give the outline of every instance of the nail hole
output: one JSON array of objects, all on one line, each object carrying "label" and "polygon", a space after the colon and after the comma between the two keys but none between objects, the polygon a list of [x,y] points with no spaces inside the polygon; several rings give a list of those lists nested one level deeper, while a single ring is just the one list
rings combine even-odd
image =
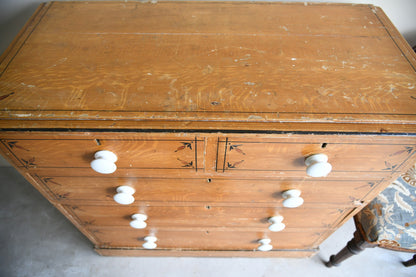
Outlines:
[{"label": "nail hole", "polygon": [[208,209],[211,209],[211,206],[207,205],[206,208],[206,209],[210,210]]},{"label": "nail hole", "polygon": [[323,143],[321,146],[321,148],[326,148],[327,147],[327,143]]},{"label": "nail hole", "polygon": [[208,234],[211,232],[207,231],[204,233]]},{"label": "nail hole", "polygon": [[95,139],[96,144],[99,146],[101,145],[101,143],[99,139]]},{"label": "nail hole", "polygon": [[220,103],[221,102],[214,101],[210,103],[212,104],[210,105],[219,105]]},{"label": "nail hole", "polygon": [[213,179],[209,178],[207,180],[208,183],[212,182],[212,180]]}]

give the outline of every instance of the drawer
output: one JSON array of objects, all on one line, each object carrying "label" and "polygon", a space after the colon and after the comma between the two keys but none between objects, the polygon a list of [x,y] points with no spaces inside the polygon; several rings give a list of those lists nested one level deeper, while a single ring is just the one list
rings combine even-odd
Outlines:
[{"label": "drawer", "polygon": [[383,174],[398,171],[406,160],[415,153],[416,146],[405,141],[401,145],[400,140],[393,142],[386,139],[380,139],[376,141],[374,138],[362,136],[361,140],[347,139],[342,140],[340,136],[336,140],[329,138],[324,138],[319,142],[313,137],[295,138],[291,141],[280,139],[254,139],[238,138],[220,139],[218,145],[218,156],[217,171],[222,172],[232,172],[238,175],[252,173],[264,174],[266,172],[290,174],[298,176],[306,176],[305,158],[313,154],[322,153],[327,155],[329,159],[328,161],[332,166],[332,171],[328,176],[346,175]]},{"label": "drawer", "polygon": [[53,176],[55,177],[40,177],[39,180],[55,200],[66,202],[76,202],[80,201],[94,203],[116,204],[113,199],[118,186],[127,185],[135,189],[134,197],[135,203],[174,202],[230,203],[231,205],[250,204],[256,203],[263,204],[267,203],[275,207],[280,207],[283,200],[282,192],[291,189],[298,189],[302,191],[301,197],[305,200],[304,205],[322,205],[349,206],[358,204],[377,184],[377,180],[341,180],[319,179],[296,179],[240,180],[233,179],[203,178],[182,179],[158,178],[94,177],[89,176],[65,177]]},{"label": "drawer", "polygon": [[266,234],[264,232],[242,231],[233,231],[231,232],[209,228],[202,230],[154,230],[151,232],[143,230],[132,230],[121,228],[96,228],[89,231],[94,234],[98,242],[98,247],[118,247],[141,248],[145,237],[154,234],[157,238],[157,248],[151,251],[166,249],[205,250],[256,250],[259,245],[258,240],[267,237],[271,239],[271,245],[276,249],[310,249],[315,248],[321,239],[323,233],[315,232],[302,232]]},{"label": "drawer", "polygon": [[[50,138],[30,139],[5,139],[1,140],[2,143],[12,155],[16,159],[17,165],[26,168],[66,168],[69,170],[74,170],[82,168],[90,168],[90,163],[94,158],[94,154],[98,151],[103,150],[107,150],[116,154],[118,158],[116,164],[118,169],[153,169],[157,170],[166,169],[189,170],[204,169],[204,155],[205,141],[194,137],[178,138],[167,137],[155,138],[146,137],[142,138],[134,136],[130,137],[110,138],[111,136],[107,134],[102,136],[92,137],[85,136],[81,139],[65,139],[65,135],[60,138]],[[95,174],[92,168],[90,173]]]},{"label": "drawer", "polygon": [[276,215],[280,215],[284,217],[283,223],[286,225],[285,232],[291,229],[314,228],[332,228],[349,213],[352,209],[305,208],[301,207],[294,209],[255,207],[243,207],[210,205],[190,206],[150,206],[142,207],[134,205],[128,206],[100,206],[72,205],[66,207],[82,225],[100,227],[104,226],[123,227],[129,227],[133,214],[140,213],[147,215],[147,230],[154,228],[190,228],[207,227],[246,228],[255,228],[259,230],[267,231],[271,223],[267,222],[269,218]]}]

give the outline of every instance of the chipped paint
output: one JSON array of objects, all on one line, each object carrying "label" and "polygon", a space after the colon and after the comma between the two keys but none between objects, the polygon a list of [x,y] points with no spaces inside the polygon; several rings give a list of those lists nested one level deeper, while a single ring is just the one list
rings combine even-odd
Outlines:
[{"label": "chipped paint", "polygon": [[214,70],[214,69],[211,65],[207,65],[203,70],[204,71],[202,71],[204,75],[209,74],[211,74]]},{"label": "chipped paint", "polygon": [[33,85],[28,85],[22,82],[21,85],[25,86],[29,88],[34,88],[37,86]]},{"label": "chipped paint", "polygon": [[389,91],[387,92],[391,93],[392,96],[396,99],[398,99],[398,96],[394,94],[394,91],[396,87],[392,84],[390,84],[389,87]]},{"label": "chipped paint", "polygon": [[56,63],[48,67],[49,68],[55,67],[67,61],[67,58],[66,57],[64,58],[59,59]]},{"label": "chipped paint", "polygon": [[260,116],[255,115],[251,115],[247,118],[250,120],[264,120],[264,118]]},{"label": "chipped paint", "polygon": [[31,114],[10,114],[11,116],[22,117],[30,117],[33,115]]}]

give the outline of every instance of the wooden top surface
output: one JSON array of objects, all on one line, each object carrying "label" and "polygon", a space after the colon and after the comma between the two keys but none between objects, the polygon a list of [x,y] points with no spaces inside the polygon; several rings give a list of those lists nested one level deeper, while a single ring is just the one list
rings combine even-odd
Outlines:
[{"label": "wooden top surface", "polygon": [[380,9],[371,5],[252,3],[230,2],[164,2],[155,4],[134,2],[53,2],[41,6],[0,60],[0,128],[100,128],[193,129],[228,130],[233,129],[287,131],[327,131],[416,133],[416,55]]}]

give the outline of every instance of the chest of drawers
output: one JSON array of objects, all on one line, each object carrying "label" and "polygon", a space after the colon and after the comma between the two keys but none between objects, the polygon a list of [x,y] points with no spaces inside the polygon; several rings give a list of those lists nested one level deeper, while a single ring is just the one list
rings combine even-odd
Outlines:
[{"label": "chest of drawers", "polygon": [[322,241],[357,212],[416,160],[416,58],[411,49],[379,8],[367,5],[288,4],[270,3],[140,3],[55,2],[42,4],[3,56],[0,65],[0,149],[2,154],[57,208],[93,243],[97,252],[103,255],[299,257],[313,255]]}]

